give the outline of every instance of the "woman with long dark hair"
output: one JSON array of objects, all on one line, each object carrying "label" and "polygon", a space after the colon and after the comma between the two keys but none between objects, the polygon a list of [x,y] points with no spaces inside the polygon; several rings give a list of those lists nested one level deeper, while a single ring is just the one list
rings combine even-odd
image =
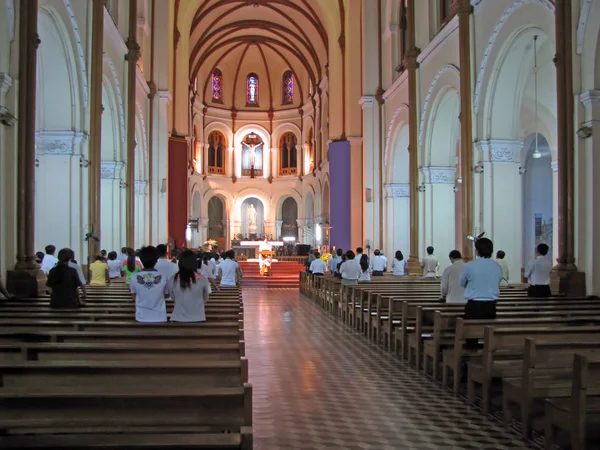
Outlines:
[{"label": "woman with long dark hair", "polygon": [[123,266],[123,270],[125,274],[125,281],[129,284],[132,276],[136,274],[141,271],[141,269],[137,262],[134,250],[129,248],[127,251],[128,256],[126,261],[125,261]]},{"label": "woman with long dark hair", "polygon": [[209,294],[209,283],[207,278],[198,272],[198,261],[195,253],[190,250],[184,250],[179,257],[179,271],[168,282],[168,286],[170,297],[174,300],[175,304],[173,312],[171,316],[171,321],[178,322],[201,322],[206,320],[204,305],[207,303]]},{"label": "woman with long dark hair", "polygon": [[405,258],[400,250],[396,251],[394,260],[392,263],[392,271],[393,275],[398,276],[403,276],[408,274],[407,267],[407,261],[403,259]]},{"label": "woman with long dark hair", "polygon": [[361,255],[359,263],[361,268],[361,272],[362,272],[360,276],[359,281],[371,281],[370,267],[369,260],[368,256],[364,254],[362,255]]}]

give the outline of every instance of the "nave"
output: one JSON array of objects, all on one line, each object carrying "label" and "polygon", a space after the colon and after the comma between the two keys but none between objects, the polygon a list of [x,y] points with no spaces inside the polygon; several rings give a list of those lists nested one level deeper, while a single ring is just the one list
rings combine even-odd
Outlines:
[{"label": "nave", "polygon": [[518,435],[508,431],[499,423],[466,406],[463,400],[455,398],[441,387],[418,374],[413,368],[373,345],[327,314],[295,289],[260,290],[243,289],[247,357],[249,361],[249,380],[253,387],[253,428],[255,449],[325,449],[430,450],[488,449],[501,450],[525,448]]}]

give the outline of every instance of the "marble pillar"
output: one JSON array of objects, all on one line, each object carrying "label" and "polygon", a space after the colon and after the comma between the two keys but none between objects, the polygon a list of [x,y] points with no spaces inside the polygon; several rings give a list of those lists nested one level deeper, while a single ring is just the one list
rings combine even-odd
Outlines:
[{"label": "marble pillar", "polygon": [[384,250],[389,259],[394,255],[397,250],[402,251],[406,258],[412,254],[410,246],[410,184],[406,183],[394,183],[385,185],[386,193],[386,208],[387,212],[386,227],[386,236]]}]

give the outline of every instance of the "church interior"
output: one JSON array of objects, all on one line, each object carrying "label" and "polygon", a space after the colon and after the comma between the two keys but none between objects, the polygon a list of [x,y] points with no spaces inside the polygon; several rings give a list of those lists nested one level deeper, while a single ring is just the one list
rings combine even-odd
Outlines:
[{"label": "church interior", "polygon": [[[600,136],[600,0],[1,0],[0,9],[0,281],[0,403],[0,447],[5,448],[508,449],[600,449],[600,302],[600,234]],[[186,251],[212,259],[205,323],[142,324],[133,320],[139,299],[121,279],[137,262],[144,273],[143,249],[163,245],[183,274]],[[467,267],[485,258],[481,244],[489,239],[503,270],[491,317],[462,316],[466,302],[484,303],[465,294],[460,305],[449,303],[444,289],[457,260]],[[51,309],[54,277],[43,269],[49,246],[67,250],[84,275],[81,310]],[[104,250],[123,257],[119,280],[100,287],[92,281],[94,261],[110,266]],[[548,281],[533,282],[532,262],[543,256],[549,268]],[[341,267],[354,258],[362,278],[347,276]],[[552,297],[541,299],[530,288],[548,284]],[[178,298],[166,288],[166,310],[176,307]],[[227,264],[235,266],[233,286],[225,285]],[[434,277],[424,276],[429,257],[435,257]],[[383,271],[373,264],[385,257]]]}]

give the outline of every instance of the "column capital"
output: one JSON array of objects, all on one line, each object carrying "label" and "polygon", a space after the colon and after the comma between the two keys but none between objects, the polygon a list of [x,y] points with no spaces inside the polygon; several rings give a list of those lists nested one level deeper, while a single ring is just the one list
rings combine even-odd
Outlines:
[{"label": "column capital", "polygon": [[455,184],[456,167],[438,167],[430,166],[422,168],[422,172],[426,179],[428,183],[433,184]]},{"label": "column capital", "polygon": [[473,11],[473,5],[472,5],[470,0],[453,0],[452,7],[453,10],[458,14],[471,14]]},{"label": "column capital", "polygon": [[135,195],[139,195],[142,196],[146,194],[145,189],[148,183],[144,180],[135,180]]},{"label": "column capital", "polygon": [[76,152],[76,148],[84,142],[87,137],[86,133],[70,131],[40,131],[35,133],[36,147],[37,151],[46,155],[74,155]]},{"label": "column capital", "polygon": [[11,88],[13,80],[7,73],[0,73],[0,93],[6,93]]},{"label": "column capital", "polygon": [[523,142],[519,140],[498,140],[492,140],[480,141],[476,143],[476,149],[482,153],[481,158],[482,160],[486,161],[502,163],[518,163],[520,160],[521,153],[523,146]]},{"label": "column capital", "polygon": [[410,198],[410,185],[407,183],[392,183],[390,184],[386,184],[385,186],[387,198]]},{"label": "column capital", "polygon": [[377,100],[375,95],[365,95],[360,98],[359,103],[363,110],[368,108],[372,108],[375,104]]},{"label": "column capital", "polygon": [[580,95],[580,101],[588,111],[589,110],[595,109],[600,107],[600,90],[590,90],[585,92]]},{"label": "column capital", "polygon": [[100,175],[101,173],[101,179],[114,180],[120,178],[119,174],[120,170],[124,167],[124,163],[119,161],[102,161],[101,164]]}]

